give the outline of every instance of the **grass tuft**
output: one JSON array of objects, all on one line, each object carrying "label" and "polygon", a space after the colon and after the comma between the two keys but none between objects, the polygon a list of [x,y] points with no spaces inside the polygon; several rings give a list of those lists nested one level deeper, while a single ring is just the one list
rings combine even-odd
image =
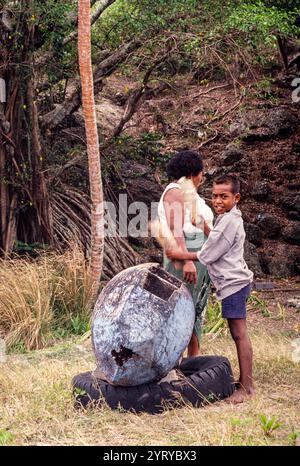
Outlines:
[{"label": "grass tuft", "polygon": [[85,262],[83,253],[77,249],[73,249],[62,255],[43,254],[35,261],[20,259],[0,260],[0,335],[5,338],[7,347],[25,350],[41,348],[57,337],[63,337],[73,333],[77,335],[84,333],[89,329],[89,320],[90,276],[88,267]]}]

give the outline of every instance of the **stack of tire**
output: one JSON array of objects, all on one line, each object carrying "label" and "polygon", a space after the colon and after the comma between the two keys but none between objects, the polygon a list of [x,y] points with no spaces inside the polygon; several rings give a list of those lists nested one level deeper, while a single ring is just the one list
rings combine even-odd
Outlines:
[{"label": "stack of tire", "polygon": [[130,387],[116,386],[95,377],[91,371],[75,376],[72,383],[77,406],[80,407],[108,405],[112,409],[120,409],[137,413],[145,412],[151,414],[158,414],[169,408],[190,405],[200,408],[206,404],[225,399],[231,395],[235,389],[231,367],[227,358],[220,356],[200,356],[202,357],[186,358],[176,369],[178,379],[168,382],[152,382]]}]

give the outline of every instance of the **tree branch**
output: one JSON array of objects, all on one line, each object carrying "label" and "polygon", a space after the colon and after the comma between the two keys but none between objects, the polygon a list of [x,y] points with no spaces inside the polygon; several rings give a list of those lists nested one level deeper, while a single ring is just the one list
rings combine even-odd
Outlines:
[{"label": "tree branch", "polygon": [[[91,18],[91,25],[93,25],[107,8],[117,0],[102,0],[101,3],[98,8],[94,14]],[[44,66],[48,62],[53,59],[53,51],[52,51],[45,53],[35,61],[35,66],[40,67]],[[62,47],[67,45],[68,43],[77,38],[78,32],[76,25],[77,25],[78,18],[76,18],[73,23],[75,30],[68,35],[62,42]],[[94,5],[96,2],[95,0]]]},{"label": "tree branch", "polygon": [[138,89],[134,90],[129,98],[123,115],[120,121],[114,130],[112,136],[114,138],[120,135],[125,125],[131,118],[135,112],[138,104],[140,100],[143,95],[151,74],[156,67],[165,60],[166,56],[158,60],[149,68],[145,74],[142,85]]},{"label": "tree branch", "polygon": [[[113,73],[121,63],[125,61],[130,53],[141,46],[140,40],[132,40],[132,41],[122,46],[108,57],[98,64],[94,71],[94,79],[95,93],[99,92],[103,85],[103,79]],[[70,97],[61,104],[57,105],[55,109],[40,117],[40,124],[44,129],[51,130],[57,126],[63,121],[65,117],[71,114],[79,108],[81,104],[81,87],[80,80],[77,79],[76,87]]]}]

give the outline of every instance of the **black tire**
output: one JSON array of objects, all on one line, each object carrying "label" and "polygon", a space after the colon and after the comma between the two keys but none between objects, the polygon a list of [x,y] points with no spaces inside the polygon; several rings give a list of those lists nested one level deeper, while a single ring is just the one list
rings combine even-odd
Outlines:
[{"label": "black tire", "polygon": [[188,402],[196,407],[200,407],[208,403],[224,399],[230,396],[235,389],[231,367],[228,359],[220,356],[202,356],[198,357],[187,358],[176,368],[180,376],[180,380],[159,383],[155,382],[130,387],[114,386],[103,380],[95,378],[92,372],[81,373],[73,378],[72,384],[77,406],[101,405],[105,403],[112,409],[121,409],[137,413],[144,412],[155,414],[162,412],[167,407],[181,406]]}]

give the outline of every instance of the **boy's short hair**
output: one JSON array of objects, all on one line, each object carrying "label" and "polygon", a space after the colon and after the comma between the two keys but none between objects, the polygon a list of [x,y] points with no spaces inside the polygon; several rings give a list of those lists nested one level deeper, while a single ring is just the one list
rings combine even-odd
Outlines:
[{"label": "boy's short hair", "polygon": [[230,184],[232,188],[232,193],[235,194],[239,193],[240,191],[240,182],[237,176],[235,175],[228,174],[224,174],[224,175],[219,176],[213,180],[213,184]]},{"label": "boy's short hair", "polygon": [[195,176],[199,174],[203,169],[203,163],[201,154],[199,152],[192,150],[183,150],[175,154],[170,161],[167,166],[167,174],[170,179],[177,180],[184,176],[186,177],[191,176]]}]

